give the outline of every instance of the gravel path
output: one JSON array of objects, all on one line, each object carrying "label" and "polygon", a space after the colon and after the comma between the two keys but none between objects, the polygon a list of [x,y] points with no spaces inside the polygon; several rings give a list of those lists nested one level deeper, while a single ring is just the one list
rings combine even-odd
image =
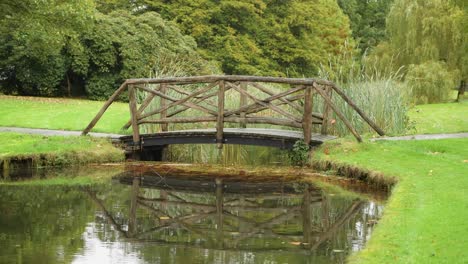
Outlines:
[{"label": "gravel path", "polygon": [[[29,128],[7,127],[0,127],[0,132],[11,132],[28,134],[32,134],[48,136],[80,136],[82,132],[80,131],[73,131],[59,130],[39,129]],[[113,139],[117,139],[124,135],[105,133],[89,133],[90,136],[95,137],[107,137]]]},{"label": "gravel path", "polygon": [[468,133],[450,133],[446,134],[432,134],[414,135],[395,137],[386,137],[371,139],[371,141],[388,140],[434,140],[438,139],[459,138],[466,138],[468,137]]}]

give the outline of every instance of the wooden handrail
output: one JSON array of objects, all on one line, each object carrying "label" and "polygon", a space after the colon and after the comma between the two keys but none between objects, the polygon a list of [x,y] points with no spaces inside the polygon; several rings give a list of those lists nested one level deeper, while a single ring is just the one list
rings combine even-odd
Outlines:
[{"label": "wooden handrail", "polygon": [[[245,127],[249,124],[270,124],[303,129],[305,142],[310,143],[313,123],[322,125],[321,133],[326,134],[328,121],[331,110],[337,115],[360,143],[362,139],[356,130],[331,100],[332,92],[336,92],[345,103],[355,111],[381,136],[385,133],[335,84],[329,81],[310,78],[290,78],[236,75],[209,75],[204,76],[156,78],[128,79],[119,87],[105,103],[98,113],[83,131],[83,135],[88,134],[109,107],[126,88],[129,92],[129,103],[131,115],[131,120],[124,125],[123,130],[133,126],[133,138],[135,143],[139,142],[140,136],[138,126],[142,124],[161,124],[162,131],[168,131],[168,124],[177,123],[216,122],[216,140],[218,147],[222,147],[224,123],[238,123]],[[238,92],[241,101],[236,109],[225,109],[225,101],[226,93],[229,89]],[[313,112],[314,98],[313,93],[318,93],[324,102],[323,113]],[[291,88],[278,93],[260,83],[266,83],[289,84]],[[177,117],[176,115],[189,109],[195,109],[207,115],[198,117]],[[149,95],[138,108],[136,97],[137,89],[145,92]],[[148,112],[144,111],[155,98],[160,98],[160,104],[158,108]],[[185,89],[176,85],[200,84],[208,84],[194,91]],[[270,110],[276,113],[278,117],[251,116],[265,110]],[[251,87],[261,92],[267,98],[261,98],[246,88]],[[174,90],[178,95],[176,99],[168,91]],[[155,115],[159,115],[158,119],[150,120],[148,118]],[[207,102],[210,97],[215,102],[217,97],[217,103]],[[155,89],[150,88],[149,84],[158,85]],[[297,111],[294,115],[290,110]]]}]

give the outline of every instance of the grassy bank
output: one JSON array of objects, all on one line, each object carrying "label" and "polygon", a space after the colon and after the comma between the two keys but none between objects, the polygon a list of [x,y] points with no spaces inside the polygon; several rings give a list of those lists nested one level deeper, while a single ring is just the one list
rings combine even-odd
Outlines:
[{"label": "grassy bank", "polygon": [[[72,99],[33,97],[7,96],[0,95],[0,126],[24,127],[29,128],[39,128],[65,130],[74,130],[79,131],[84,129],[96,114],[102,106],[104,102],[86,100]],[[122,103],[113,103],[109,108],[93,130],[95,132],[124,133],[119,129],[129,120],[129,116],[128,104]]]},{"label": "grassy bank", "polygon": [[468,263],[468,240],[466,236],[468,232],[468,225],[466,221],[468,217],[468,179],[467,175],[468,167],[468,139],[449,139],[445,140],[384,142],[378,142],[359,144],[349,142],[329,143],[316,152],[315,158],[319,160],[326,160],[381,172],[388,177],[397,177],[398,182],[386,207],[385,213],[366,249],[349,259],[354,263]]},{"label": "grassy bank", "polygon": [[85,137],[48,137],[33,135],[28,135],[12,133],[0,133],[0,140],[1,144],[0,153],[0,160],[12,162],[19,161],[17,162],[26,161],[34,163],[34,166],[57,166],[77,164],[119,161],[123,160],[123,152],[119,149],[115,148],[110,142],[104,139]]}]

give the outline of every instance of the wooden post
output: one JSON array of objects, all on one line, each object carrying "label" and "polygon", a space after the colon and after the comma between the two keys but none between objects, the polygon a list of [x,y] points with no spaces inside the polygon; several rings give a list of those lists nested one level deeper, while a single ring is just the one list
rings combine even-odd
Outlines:
[{"label": "wooden post", "polygon": [[[321,133],[322,135],[326,135],[328,131],[328,126],[329,118],[331,110],[330,105],[325,102],[325,100],[324,99],[323,114],[323,118],[322,122]],[[325,86],[325,92],[329,97],[331,100],[332,96],[332,90],[329,86]]]},{"label": "wooden post", "polygon": [[124,91],[127,86],[127,81],[125,81],[113,94],[106,102],[97,114],[84,130],[83,129],[82,135],[87,135],[96,124],[108,108],[120,94]]},{"label": "wooden post", "polygon": [[[141,115],[144,111],[150,104],[155,96],[155,94],[149,93],[148,94],[146,98],[139,108],[138,110],[138,114]],[[122,130],[127,130],[131,125],[131,118],[122,128]]]},{"label": "wooden post", "polygon": [[330,98],[326,95],[324,91],[321,90],[321,88],[317,87],[314,86],[315,90],[320,94],[327,104],[331,105],[330,106],[336,114],[343,122],[355,137],[356,138],[358,142],[362,142],[362,138],[360,136],[349,121],[347,119],[344,115],[333,103]]},{"label": "wooden post", "polygon": [[218,245],[220,249],[223,249],[224,245],[223,230],[223,183],[222,179],[218,178],[217,177],[215,181],[216,185],[216,203],[217,223],[217,233]]},{"label": "wooden post", "polygon": [[217,146],[220,150],[221,149],[223,145],[223,137],[224,117],[224,111],[225,89],[225,85],[224,81],[220,81],[219,83],[218,98],[218,111],[216,129],[216,138]]},{"label": "wooden post", "polygon": [[136,98],[136,89],[132,86],[134,85],[130,85],[128,86],[129,96],[129,105],[131,116],[133,135],[133,142],[135,143],[139,143],[140,141],[140,136],[138,122],[138,114]]},{"label": "wooden post", "polygon": [[[160,84],[160,89],[161,93],[166,94],[167,92],[167,84],[163,83]],[[160,107],[163,108],[166,106],[166,99],[162,97],[160,97]],[[165,124],[161,124],[161,131],[164,132],[168,131],[168,125],[166,122]],[[161,120],[162,119],[167,117],[167,110],[163,110],[160,115]]]},{"label": "wooden post", "polygon": [[[240,122],[240,127],[242,128],[246,128],[246,119],[245,121],[246,116],[246,112],[244,111],[243,110],[240,114],[240,118],[243,119],[241,123]],[[246,105],[247,103],[247,98],[245,94],[241,93],[240,96],[240,104],[239,106],[240,108]],[[247,91],[247,87],[246,83],[242,82],[240,85],[240,89]]]},{"label": "wooden post", "polygon": [[304,109],[302,122],[304,138],[304,142],[309,146],[311,141],[312,123],[312,116],[313,102],[313,98],[312,87],[308,86],[306,86],[304,93],[305,98],[304,99]]},{"label": "wooden post", "polygon": [[134,177],[133,180],[131,196],[130,203],[129,222],[128,225],[128,237],[133,237],[136,233],[137,219],[136,221],[137,201],[139,191],[140,179],[139,177]]}]

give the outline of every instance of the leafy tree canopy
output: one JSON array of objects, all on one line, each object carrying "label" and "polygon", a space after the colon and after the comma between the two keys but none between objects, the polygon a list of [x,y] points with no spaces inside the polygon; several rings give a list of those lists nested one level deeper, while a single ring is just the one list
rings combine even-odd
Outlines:
[{"label": "leafy tree canopy", "polygon": [[386,29],[385,24],[386,18],[389,11],[390,7],[394,0],[338,0],[338,4],[349,17],[353,37],[358,41],[358,45],[362,53],[365,52],[385,39],[385,33]]},{"label": "leafy tree canopy", "polygon": [[[467,8],[463,1],[429,0],[395,0],[387,18],[388,41],[381,43],[373,52],[371,59],[380,63],[381,67],[392,64],[394,69],[404,66],[411,71],[411,76],[420,76],[421,70],[425,68],[431,71],[435,69],[443,70],[449,84],[455,81],[468,80],[468,43],[468,19]],[[444,88],[444,93],[421,94],[417,96],[427,97],[429,102],[437,102],[446,97],[441,95],[448,92],[448,88]],[[438,99],[434,98],[434,94],[439,94]]]},{"label": "leafy tree canopy", "polygon": [[[153,10],[160,13],[167,19],[174,20],[185,34],[189,34],[195,38],[204,58],[220,61],[222,71],[228,74],[255,74],[301,76],[309,76],[317,74],[319,64],[327,62],[329,56],[334,56],[342,52],[345,47],[345,42],[350,39],[349,21],[334,0],[309,0],[277,1],[273,0],[223,1],[207,0],[181,1],[133,0],[133,9],[139,12]],[[353,44],[346,47],[353,48]]]},{"label": "leafy tree canopy", "polygon": [[175,57],[179,60],[188,61],[189,71],[200,71],[204,64],[196,52],[196,43],[193,38],[183,35],[174,23],[163,20],[157,13],[151,12],[135,15],[129,11],[121,10],[113,11],[106,14],[98,12],[92,0],[61,1],[55,0],[35,1],[29,0],[25,4],[14,1],[0,4],[6,10],[0,22],[0,79],[4,84],[3,92],[37,95],[58,95],[69,94],[73,86],[86,87],[86,92],[89,97],[95,99],[103,99],[115,90],[117,85],[126,78],[148,77],[162,57]]}]

